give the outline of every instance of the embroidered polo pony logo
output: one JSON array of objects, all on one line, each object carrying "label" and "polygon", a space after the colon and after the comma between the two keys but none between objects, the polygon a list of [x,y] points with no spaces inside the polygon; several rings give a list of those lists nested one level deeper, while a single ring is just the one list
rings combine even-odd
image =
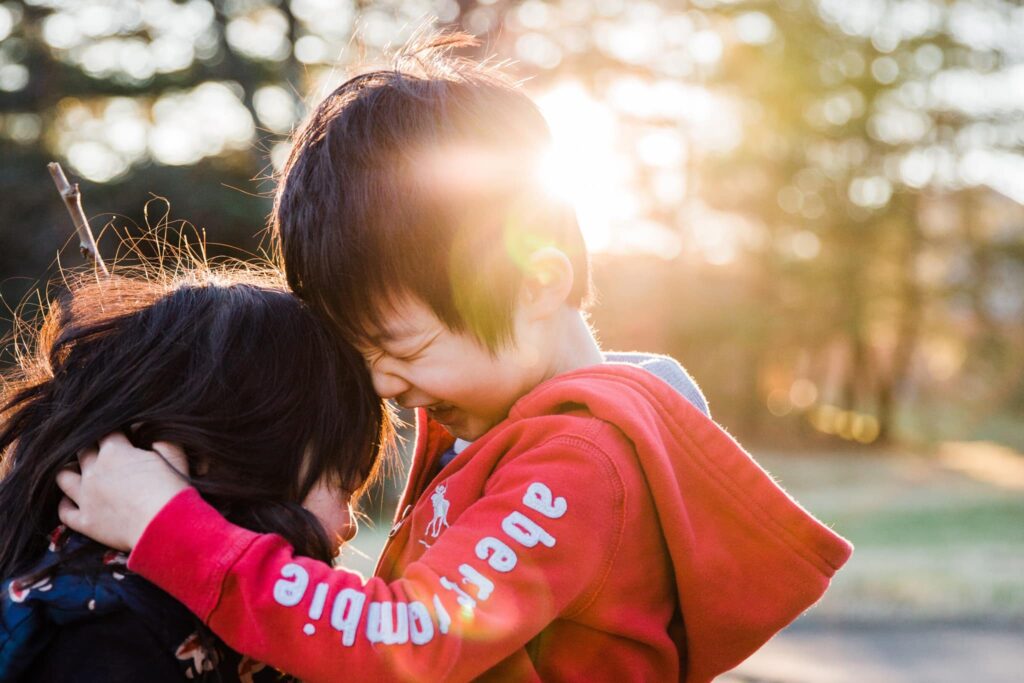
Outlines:
[{"label": "embroidered polo pony logo", "polygon": [[426,530],[429,535],[433,538],[437,538],[443,530],[449,526],[447,516],[450,506],[449,501],[444,497],[448,486],[445,484],[439,484],[435,489],[431,497],[431,501],[433,509],[433,517]]}]

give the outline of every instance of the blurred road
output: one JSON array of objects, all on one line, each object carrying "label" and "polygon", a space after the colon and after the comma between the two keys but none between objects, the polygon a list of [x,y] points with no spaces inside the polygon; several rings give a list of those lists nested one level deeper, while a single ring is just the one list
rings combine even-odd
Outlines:
[{"label": "blurred road", "polygon": [[1024,680],[1024,623],[969,623],[912,622],[834,624],[804,620],[785,630],[732,673],[717,679],[721,683],[1020,683]]}]

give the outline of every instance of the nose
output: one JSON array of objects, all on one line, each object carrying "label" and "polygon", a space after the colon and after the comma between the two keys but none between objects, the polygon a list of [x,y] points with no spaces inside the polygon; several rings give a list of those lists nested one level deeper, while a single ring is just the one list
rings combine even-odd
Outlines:
[{"label": "nose", "polygon": [[409,390],[411,384],[391,369],[387,360],[382,359],[370,365],[371,379],[376,392],[382,399],[394,399]]}]

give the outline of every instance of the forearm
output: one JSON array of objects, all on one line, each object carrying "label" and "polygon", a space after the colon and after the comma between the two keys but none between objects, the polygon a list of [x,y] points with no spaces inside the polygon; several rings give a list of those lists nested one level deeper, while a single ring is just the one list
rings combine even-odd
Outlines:
[{"label": "forearm", "polygon": [[[521,553],[514,572],[504,556],[481,554],[479,540],[491,526],[500,534],[501,512],[513,501],[521,502],[528,487],[517,483],[506,494],[493,496],[467,511],[461,524],[453,525],[421,560],[408,565],[399,581],[363,580],[360,575],[296,556],[281,537],[257,534],[232,526],[193,492],[180,494],[149,524],[128,565],[186,604],[234,649],[311,682],[336,680],[340,672],[352,671],[369,680],[391,680],[404,671],[421,680],[471,680],[520,648],[555,618],[589,583],[586,567],[568,577],[564,566],[578,565],[578,556],[571,547],[537,544]],[[581,557],[595,556],[594,548],[584,548]]]}]

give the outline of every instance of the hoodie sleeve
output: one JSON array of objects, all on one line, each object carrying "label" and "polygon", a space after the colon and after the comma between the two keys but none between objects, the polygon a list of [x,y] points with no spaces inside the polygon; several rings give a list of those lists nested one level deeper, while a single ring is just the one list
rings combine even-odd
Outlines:
[{"label": "hoodie sleeve", "polygon": [[256,534],[229,524],[191,488],[176,496],[151,522],[131,556],[129,566],[185,604],[232,648],[308,681],[333,681],[349,670],[366,680],[471,680],[511,656],[560,615],[581,609],[600,589],[622,534],[623,489],[610,460],[582,438],[562,435],[524,453],[497,469],[487,481],[485,495],[463,511],[432,547],[390,583],[376,577],[365,581],[360,575],[296,555],[280,536]]}]

